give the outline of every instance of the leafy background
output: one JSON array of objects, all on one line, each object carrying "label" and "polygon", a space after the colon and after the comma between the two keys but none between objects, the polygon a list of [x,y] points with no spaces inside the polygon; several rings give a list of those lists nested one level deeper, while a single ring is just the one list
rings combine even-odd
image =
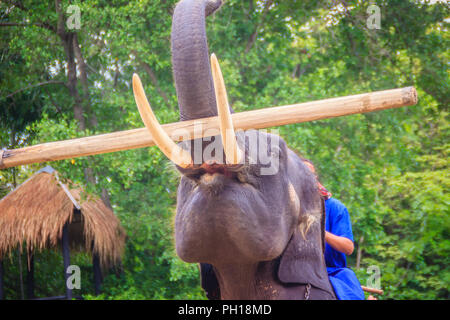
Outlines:
[{"label": "leafy background", "polygon": [[[369,29],[367,25],[369,1],[247,1],[227,0],[221,10],[207,20],[209,47],[219,58],[227,85],[230,100],[235,110],[240,111],[415,85],[420,102],[415,106],[286,126],[277,128],[290,147],[302,153],[316,164],[322,183],[347,206],[351,214],[356,250],[349,258],[349,266],[354,269],[363,285],[370,280],[369,266],[377,266],[381,273],[382,299],[449,299],[449,226],[449,91],[449,4],[445,1],[384,0],[370,2],[380,7],[381,29]],[[16,148],[45,142],[142,127],[130,86],[132,72],[141,75],[149,99],[161,123],[178,122],[177,105],[170,60],[170,29],[175,0],[9,1],[0,2],[0,144],[2,148]],[[174,254],[173,225],[178,177],[167,160],[156,147],[48,163],[62,174],[109,201],[127,232],[128,237],[122,265],[105,276],[102,295],[94,297],[89,257],[83,254],[73,255],[73,262],[82,266],[82,289],[75,293],[93,299],[205,299],[200,285],[197,265],[184,263]],[[46,251],[36,254],[36,296],[41,297],[63,294],[62,260],[58,251]],[[15,250],[4,260],[6,299],[21,298],[20,276],[25,277],[26,257]],[[35,164],[0,171],[0,198],[6,194],[45,164]],[[82,28],[70,31],[65,23],[70,15],[66,10],[70,4],[80,7]]]}]

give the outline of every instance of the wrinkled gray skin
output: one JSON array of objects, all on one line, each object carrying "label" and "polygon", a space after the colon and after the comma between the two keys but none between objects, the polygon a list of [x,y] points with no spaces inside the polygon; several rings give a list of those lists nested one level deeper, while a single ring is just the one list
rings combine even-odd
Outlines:
[{"label": "wrinkled gray skin", "polygon": [[[306,283],[311,284],[309,299],[335,299],[334,294],[328,279],[323,255],[324,241],[324,226],[323,203],[317,190],[315,177],[296,154],[287,147],[280,137],[278,145],[266,152],[271,155],[279,154],[279,172],[273,175],[260,175],[261,164],[230,166],[221,164],[196,166],[189,169],[178,168],[182,175],[178,190],[177,211],[175,222],[175,235],[177,255],[186,262],[202,262],[212,264],[219,282],[222,299],[305,299]],[[181,121],[217,115],[205,28],[205,17],[220,7],[222,1],[183,0],[178,3],[174,12],[172,31],[172,50],[174,75],[179,103]],[[238,139],[241,149],[248,150],[248,141],[241,135]],[[300,230],[307,225],[308,215],[313,221],[306,235],[302,236]],[[298,195],[300,206],[289,189],[290,182]],[[260,139],[270,140],[273,136],[265,133]]]}]

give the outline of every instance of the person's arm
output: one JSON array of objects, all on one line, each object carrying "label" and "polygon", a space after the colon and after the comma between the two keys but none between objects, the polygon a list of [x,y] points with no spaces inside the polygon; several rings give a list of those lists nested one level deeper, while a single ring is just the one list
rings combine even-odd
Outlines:
[{"label": "person's arm", "polygon": [[336,250],[342,252],[347,255],[351,255],[354,249],[354,246],[353,241],[345,237],[338,236],[326,231],[325,234],[325,241],[332,247]]}]

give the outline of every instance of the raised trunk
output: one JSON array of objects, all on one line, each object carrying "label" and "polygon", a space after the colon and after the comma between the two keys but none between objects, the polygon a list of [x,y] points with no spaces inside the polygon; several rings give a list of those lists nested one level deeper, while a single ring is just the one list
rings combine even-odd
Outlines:
[{"label": "raised trunk", "polygon": [[210,65],[205,25],[205,17],[212,13],[219,8],[221,4],[221,0],[182,0],[176,6],[173,17],[172,32],[172,60],[174,77],[178,99],[180,114],[180,120],[188,120],[213,116],[217,116],[216,103]]}]

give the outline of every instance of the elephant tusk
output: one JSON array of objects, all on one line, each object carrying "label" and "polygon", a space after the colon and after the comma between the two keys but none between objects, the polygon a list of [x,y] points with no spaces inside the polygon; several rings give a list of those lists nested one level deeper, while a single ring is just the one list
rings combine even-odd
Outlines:
[{"label": "elephant tusk", "polygon": [[166,156],[173,162],[180,167],[185,168],[189,166],[193,163],[191,155],[185,150],[178,146],[167,134],[161,126],[155,116],[147,99],[140,79],[137,74],[133,74],[132,82],[134,95],[135,99],[141,118],[149,132],[150,132],[155,143]]},{"label": "elephant tusk", "polygon": [[237,143],[234,129],[231,117],[225,85],[221,70],[215,54],[211,54],[211,64],[214,87],[218,112],[218,116],[220,120],[220,128],[221,136],[227,163],[232,165],[239,164],[243,159],[241,151]]}]

